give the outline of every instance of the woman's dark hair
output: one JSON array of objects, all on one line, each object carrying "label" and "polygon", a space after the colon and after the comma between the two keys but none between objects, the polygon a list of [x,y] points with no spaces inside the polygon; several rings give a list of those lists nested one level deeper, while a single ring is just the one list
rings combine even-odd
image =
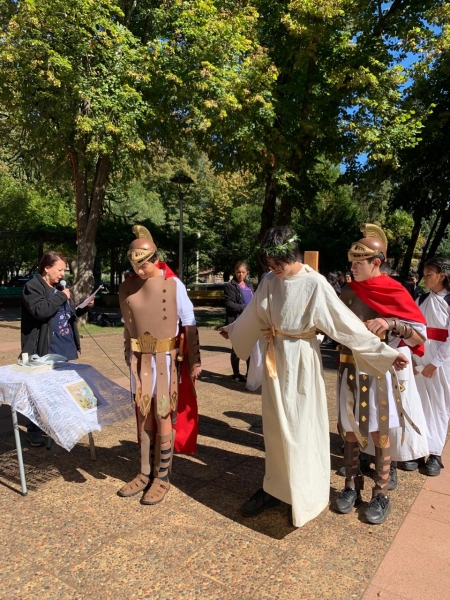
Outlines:
[{"label": "woman's dark hair", "polygon": [[38,266],[38,271],[40,275],[45,275],[45,268],[51,267],[61,260],[67,264],[67,259],[61,252],[49,251],[42,256]]},{"label": "woman's dark hair", "polygon": [[261,264],[265,269],[269,269],[269,266],[274,265],[279,266],[283,263],[303,262],[303,255],[299,252],[298,239],[293,230],[287,227],[275,227],[267,230],[262,243],[258,255],[259,260]]},{"label": "woman's dark hair", "polygon": [[427,260],[424,265],[424,269],[426,267],[433,269],[438,273],[444,273],[445,276],[442,282],[446,289],[450,289],[450,262],[448,259],[441,257],[434,257],[434,258]]},{"label": "woman's dark hair", "polygon": [[244,267],[247,271],[248,273],[248,266],[246,262],[244,261],[239,261],[235,264],[233,272],[234,274],[236,270],[241,267]]}]

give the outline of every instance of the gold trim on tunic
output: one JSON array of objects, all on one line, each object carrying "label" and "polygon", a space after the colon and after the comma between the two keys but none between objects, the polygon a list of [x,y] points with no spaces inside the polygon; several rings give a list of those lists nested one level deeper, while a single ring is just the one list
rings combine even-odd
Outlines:
[{"label": "gold trim on tunic", "polygon": [[137,338],[130,338],[131,350],[134,352],[155,354],[156,353],[173,351],[176,347],[176,337],[171,338],[159,339],[155,338],[151,333],[147,332]]}]

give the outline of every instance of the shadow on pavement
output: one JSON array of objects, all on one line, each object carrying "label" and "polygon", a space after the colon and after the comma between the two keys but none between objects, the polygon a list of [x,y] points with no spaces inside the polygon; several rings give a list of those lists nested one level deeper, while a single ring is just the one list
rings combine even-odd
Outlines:
[{"label": "shadow on pavement", "polygon": [[204,345],[200,344],[200,347],[201,351],[218,352],[231,354],[231,350],[229,347],[223,346],[212,346]]}]

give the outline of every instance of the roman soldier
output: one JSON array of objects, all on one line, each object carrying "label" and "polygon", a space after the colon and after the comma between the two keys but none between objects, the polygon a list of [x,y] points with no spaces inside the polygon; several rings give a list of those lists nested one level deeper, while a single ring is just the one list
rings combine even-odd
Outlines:
[{"label": "roman soldier", "polygon": [[125,361],[130,365],[132,388],[135,400],[141,459],[141,472],[131,481],[123,486],[118,493],[121,497],[129,497],[144,492],[140,503],[151,505],[158,504],[163,500],[170,488],[169,481],[173,452],[194,453],[196,446],[198,416],[195,390],[193,384],[201,371],[198,333],[193,308],[185,287],[164,262],[159,261],[157,248],[148,230],[137,224],[132,228],[137,238],[129,245],[128,257],[135,273],[124,281],[119,287],[119,300],[125,326],[124,331]]},{"label": "roman soldier", "polygon": [[[422,452],[417,447],[424,443],[425,437],[419,434],[426,428],[410,361],[408,366],[398,374],[392,369],[383,376],[371,376],[358,369],[351,350],[343,345],[340,351],[338,398],[338,427],[344,438],[345,488],[336,500],[335,509],[341,513],[349,513],[355,505],[360,503],[363,480],[359,459],[360,450],[368,452],[372,441],[374,446],[376,478],[371,500],[365,513],[367,521],[373,524],[383,523],[391,511],[388,490],[397,487],[396,473],[391,463],[391,442],[395,432],[401,432],[401,437],[395,437],[405,456]],[[364,224],[361,229],[365,237],[352,244],[348,255],[354,280],[343,288],[340,300],[365,323],[367,328],[393,348],[400,349],[410,359],[412,353],[423,354],[423,343],[426,337],[426,326],[424,317],[403,285],[380,271],[387,257],[387,239],[381,228],[372,224]],[[396,441],[395,452],[399,452]]]}]

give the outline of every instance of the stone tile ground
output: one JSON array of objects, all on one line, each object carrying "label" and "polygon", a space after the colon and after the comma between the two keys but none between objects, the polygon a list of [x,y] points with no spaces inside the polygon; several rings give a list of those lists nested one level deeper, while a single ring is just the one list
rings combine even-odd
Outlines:
[{"label": "stone tile ground", "polygon": [[[264,468],[264,443],[262,432],[260,396],[230,381],[229,346],[213,329],[200,330],[204,370],[198,385],[200,418],[197,456],[175,456],[170,494],[162,505],[141,507],[138,497],[127,499],[117,497],[116,490],[139,471],[139,459],[133,418],[94,434],[98,461],[91,461],[87,437],[69,453],[54,444],[51,450],[29,447],[22,434],[29,495],[21,497],[14,443],[7,406],[0,413],[0,500],[3,561],[0,567],[0,599],[130,599],[134,598],[224,600],[344,600],[361,599],[426,478],[417,473],[400,473],[401,486],[392,494],[393,514],[386,524],[378,527],[365,524],[362,520],[365,504],[352,514],[343,516],[326,509],[319,517],[299,530],[288,525],[286,504],[249,521],[237,512],[242,502],[261,485]],[[121,334],[107,333],[82,339],[82,362],[90,363],[111,379],[125,378]],[[336,433],[335,386],[335,351],[324,351],[324,365],[329,404],[332,463],[330,497],[332,502],[344,482],[335,472],[342,464],[341,443]],[[0,321],[0,366],[14,362],[20,349],[18,325],[9,314]],[[363,493],[365,502],[370,499],[370,483]]]}]

